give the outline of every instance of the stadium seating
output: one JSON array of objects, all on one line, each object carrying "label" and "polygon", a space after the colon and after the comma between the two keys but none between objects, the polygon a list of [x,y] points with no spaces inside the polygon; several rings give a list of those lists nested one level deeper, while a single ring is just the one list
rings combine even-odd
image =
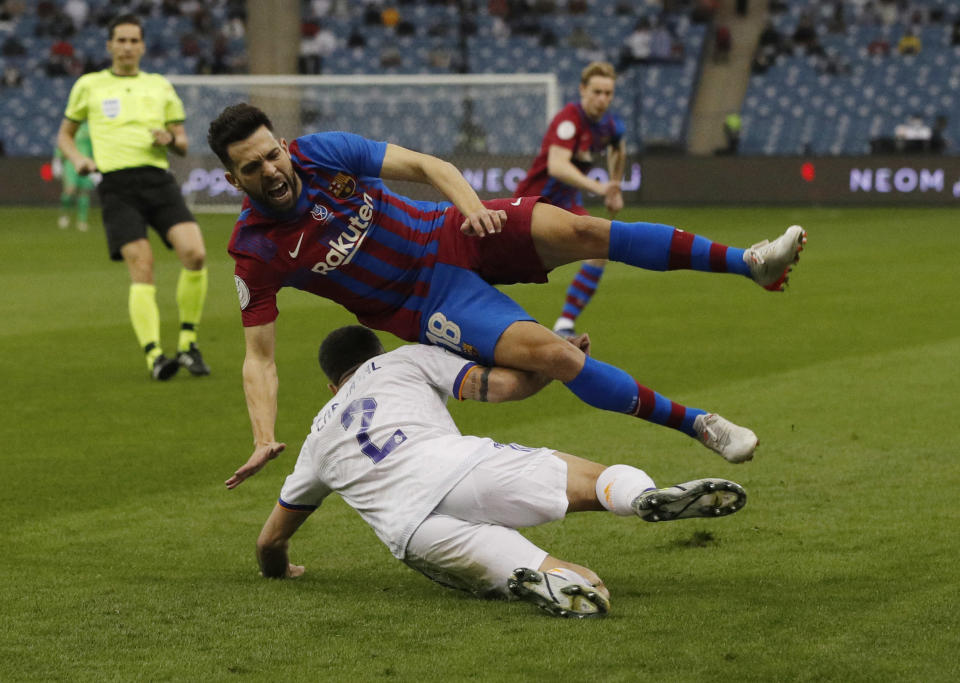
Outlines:
[{"label": "stadium seating", "polygon": [[[590,1],[586,14],[571,15],[559,10],[540,19],[540,25],[550,28],[556,43],[545,47],[537,36],[521,35],[499,38],[494,35],[495,19],[488,14],[486,2],[478,2],[477,31],[468,41],[468,70],[477,73],[557,72],[564,101],[576,99],[580,71],[592,58],[617,61],[621,45],[641,12],[654,13],[654,6],[640,3],[632,16],[615,15],[615,0]],[[451,67],[442,67],[444,55],[455,64],[460,54],[457,33],[460,12],[456,4],[441,5],[424,0],[399,4],[402,16],[415,24],[414,36],[398,36],[382,26],[363,25],[361,3],[344,3],[348,14],[325,17],[322,21],[342,40],[359,26],[367,36],[367,48],[341,49],[325,60],[324,73],[343,74],[371,73],[384,74],[450,73]],[[707,29],[680,17],[675,33],[686,54],[681,62],[634,66],[619,78],[615,109],[627,124],[629,150],[638,151],[641,142],[683,147]],[[12,28],[28,49],[26,57],[0,57],[0,72],[8,63],[16,66],[25,78],[22,87],[0,90],[0,135],[9,156],[43,156],[52,153],[54,138],[74,76],[47,77],[43,67],[54,38],[34,36],[37,19],[32,5]],[[144,19],[149,51],[143,62],[145,70],[171,74],[196,73],[202,58],[181,55],[181,37],[194,32],[190,17],[151,16]],[[488,150],[503,153],[534,153],[543,133],[543,121],[531,112],[517,111],[506,124],[496,108],[478,106],[479,123],[489,132]],[[79,57],[103,63],[104,28],[90,20],[70,40]],[[414,126],[409,133],[401,131],[405,143],[416,148],[437,153],[436,131]],[[396,138],[392,123],[399,120],[380,111],[364,111],[356,115],[370,118],[371,128],[383,131],[383,137]],[[573,49],[566,46],[567,37],[578,27],[587,30],[598,49]],[[399,48],[402,62],[397,66],[381,67],[381,48],[390,43]],[[226,22],[226,2],[214,0],[205,4],[218,27]],[[350,128],[351,117],[343,115],[337,120],[324,119],[324,125]],[[231,55],[238,57],[245,51],[242,38],[229,40]],[[210,53],[212,36],[195,34],[202,53]],[[108,5],[110,0],[90,0],[91,18]],[[430,34],[429,28],[444,23],[451,29]],[[433,107],[431,121],[442,121]],[[31,126],[21,125],[29,118]]]},{"label": "stadium seating", "polygon": [[[915,113],[931,124],[938,115],[947,116],[946,138],[960,142],[960,118],[954,114],[960,80],[960,47],[950,46],[952,24],[960,15],[960,6],[938,0],[911,3],[911,10],[940,8],[943,17],[937,22],[925,22],[915,29],[923,44],[918,55],[897,55],[897,43],[907,29],[907,17],[892,25],[857,24],[854,3],[845,1],[846,31],[831,33],[828,29],[829,15],[816,13],[821,4],[811,0],[793,0],[788,11],[771,17],[781,36],[791,36],[804,12],[815,12],[817,34],[826,54],[812,57],[799,51],[779,56],[765,72],[752,75],[742,109],[741,155],[858,155],[871,153],[871,141],[892,137],[896,126]],[[889,56],[868,55],[868,44],[880,37],[891,47]]]}]

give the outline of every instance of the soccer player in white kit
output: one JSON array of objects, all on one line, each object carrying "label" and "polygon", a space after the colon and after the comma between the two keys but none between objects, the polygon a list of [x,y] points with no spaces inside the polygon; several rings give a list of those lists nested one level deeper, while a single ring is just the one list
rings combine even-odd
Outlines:
[{"label": "soccer player in white kit", "polygon": [[[505,368],[481,366],[436,346],[408,345],[385,354],[376,334],[356,324],[333,331],[320,346],[320,363],[335,394],[317,415],[276,505],[258,537],[257,553],[262,575],[275,578],[300,576],[305,569],[288,561],[289,538],[330,493],[336,492],[363,517],[395,557],[439,583],[484,597],[521,598],[557,616],[582,617],[601,616],[609,610],[609,590],[590,568],[555,558],[526,539],[517,529],[562,519],[568,512],[605,509],[622,516],[636,515],[649,522],[728,515],[742,508],[747,497],[740,485],[721,479],[702,479],[659,490],[646,472],[627,465],[606,466],[550,449],[500,444],[488,438],[461,435],[445,405],[450,397],[494,402],[518,400],[534,394],[550,381],[544,376]],[[260,468],[240,470],[225,483],[232,489]],[[570,340],[586,352],[590,346],[587,335]]]}]

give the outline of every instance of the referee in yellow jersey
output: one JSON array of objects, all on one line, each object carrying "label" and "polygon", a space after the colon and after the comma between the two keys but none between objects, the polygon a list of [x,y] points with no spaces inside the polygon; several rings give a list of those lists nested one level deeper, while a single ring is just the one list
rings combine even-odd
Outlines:
[{"label": "referee in yellow jersey", "polygon": [[[195,342],[207,290],[204,241],[198,225],[183,198],[178,184],[168,169],[167,150],[185,156],[189,143],[183,124],[185,118],[183,104],[170,83],[161,75],[142,72],[138,67],[145,52],[143,28],[138,16],[125,14],[110,21],[106,46],[112,60],[111,68],[81,76],[72,88],[57,139],[58,147],[82,176],[99,170],[103,178],[98,188],[110,258],[125,261],[130,274],[129,313],[153,380],[169,380],[182,365],[195,375],[206,375],[210,372]],[[147,236],[147,225],[153,226],[168,248],[173,248],[182,264],[176,295],[180,316],[180,330],[176,357],[167,357],[162,353],[153,271],[153,256]],[[93,147],[93,160],[81,154],[74,139],[81,122],[88,121]]]}]

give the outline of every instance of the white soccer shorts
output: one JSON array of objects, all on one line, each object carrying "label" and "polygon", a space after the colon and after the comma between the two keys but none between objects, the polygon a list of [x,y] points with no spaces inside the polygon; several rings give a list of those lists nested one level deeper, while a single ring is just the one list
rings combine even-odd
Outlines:
[{"label": "white soccer shorts", "polygon": [[505,584],[515,568],[522,567],[538,569],[548,554],[520,534],[516,529],[562,519],[567,511],[567,464],[547,449],[532,450],[513,445],[501,447],[455,486],[414,533],[407,546],[405,562],[438,583],[486,597],[512,597]]}]

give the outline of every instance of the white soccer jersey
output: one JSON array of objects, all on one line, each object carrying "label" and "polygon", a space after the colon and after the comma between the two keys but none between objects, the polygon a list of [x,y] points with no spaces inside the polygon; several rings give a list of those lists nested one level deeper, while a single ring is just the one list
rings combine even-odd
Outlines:
[{"label": "white soccer jersey", "polygon": [[461,435],[445,406],[450,396],[459,398],[464,378],[477,365],[435,346],[407,345],[367,361],[317,415],[294,468],[282,487],[279,504],[290,509],[315,509],[333,490],[358,512],[397,558],[403,559],[409,537],[452,488],[493,450],[489,439]]}]

